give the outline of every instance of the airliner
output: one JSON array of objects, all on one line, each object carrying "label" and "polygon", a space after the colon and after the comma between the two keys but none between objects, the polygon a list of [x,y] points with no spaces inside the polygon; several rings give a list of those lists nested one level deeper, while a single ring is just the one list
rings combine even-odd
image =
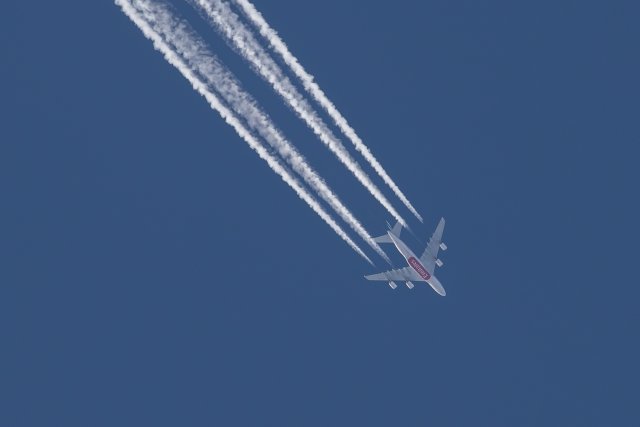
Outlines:
[{"label": "airliner", "polygon": [[422,255],[418,258],[414,253],[400,238],[402,227],[401,223],[396,223],[387,233],[374,239],[378,243],[392,243],[406,260],[408,267],[393,270],[377,274],[365,276],[366,280],[377,281],[387,281],[392,290],[397,288],[395,281],[404,281],[409,290],[414,288],[413,281],[419,281],[428,283],[439,295],[445,296],[446,292],[443,286],[435,276],[434,271],[436,267],[442,267],[443,263],[438,257],[438,252],[441,248],[444,252],[448,247],[441,241],[445,223],[444,218],[441,218],[437,226]]}]

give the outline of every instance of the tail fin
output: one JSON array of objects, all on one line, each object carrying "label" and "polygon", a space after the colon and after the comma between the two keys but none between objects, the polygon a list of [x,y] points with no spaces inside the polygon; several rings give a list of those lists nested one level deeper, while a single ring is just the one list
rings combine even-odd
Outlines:
[{"label": "tail fin", "polygon": [[[402,225],[400,222],[396,222],[396,223],[391,229],[390,227],[392,234],[393,234],[397,237],[400,237],[400,234],[402,230]],[[387,225],[389,225],[388,223]]]},{"label": "tail fin", "polygon": [[[396,222],[396,224],[392,227],[387,221],[387,225],[391,233],[400,238],[400,234],[402,230],[402,226],[400,222]],[[373,239],[375,241],[379,243],[393,243],[391,239],[387,233]]]}]

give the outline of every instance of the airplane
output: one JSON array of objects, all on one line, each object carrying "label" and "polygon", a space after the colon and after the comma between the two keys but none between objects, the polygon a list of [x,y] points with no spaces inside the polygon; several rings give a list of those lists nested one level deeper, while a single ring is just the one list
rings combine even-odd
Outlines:
[{"label": "airplane", "polygon": [[441,218],[421,257],[417,258],[411,250],[400,238],[400,234],[403,226],[398,222],[385,234],[374,239],[378,243],[393,243],[405,259],[409,266],[377,274],[365,276],[366,280],[377,281],[388,281],[390,287],[393,289],[397,288],[395,281],[405,281],[406,286],[410,289],[414,288],[412,281],[420,281],[427,282],[440,296],[445,296],[446,292],[443,286],[434,275],[435,266],[442,267],[443,263],[438,257],[438,253],[439,249],[446,250],[447,246],[441,241],[445,223],[444,218]]}]

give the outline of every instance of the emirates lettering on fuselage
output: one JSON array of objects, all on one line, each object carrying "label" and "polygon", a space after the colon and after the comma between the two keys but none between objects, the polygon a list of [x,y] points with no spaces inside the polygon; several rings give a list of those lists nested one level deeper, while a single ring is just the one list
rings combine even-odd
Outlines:
[{"label": "emirates lettering on fuselage", "polygon": [[412,257],[408,258],[408,262],[413,269],[425,280],[428,280],[432,277],[429,273],[416,258]]}]

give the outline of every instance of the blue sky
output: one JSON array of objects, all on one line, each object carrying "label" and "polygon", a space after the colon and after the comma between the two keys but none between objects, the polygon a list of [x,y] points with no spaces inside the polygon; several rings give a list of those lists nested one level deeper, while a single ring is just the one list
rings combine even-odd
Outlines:
[{"label": "blue sky", "polygon": [[[0,424],[13,426],[214,425],[637,425],[639,290],[635,267],[638,208],[637,198],[639,34],[636,2],[400,1],[396,2],[308,1],[255,2],[423,215],[426,223],[410,222],[420,240],[406,240],[418,252],[441,216],[447,217],[445,267],[437,272],[448,293],[443,299],[424,285],[411,291],[365,281],[362,276],[374,272],[292,193],[166,62],[113,3],[73,1],[37,5],[15,2],[5,5],[0,32],[2,50],[0,152],[0,333],[2,353]],[[184,1],[172,1],[371,232],[382,232],[389,216],[242,60]]]}]

